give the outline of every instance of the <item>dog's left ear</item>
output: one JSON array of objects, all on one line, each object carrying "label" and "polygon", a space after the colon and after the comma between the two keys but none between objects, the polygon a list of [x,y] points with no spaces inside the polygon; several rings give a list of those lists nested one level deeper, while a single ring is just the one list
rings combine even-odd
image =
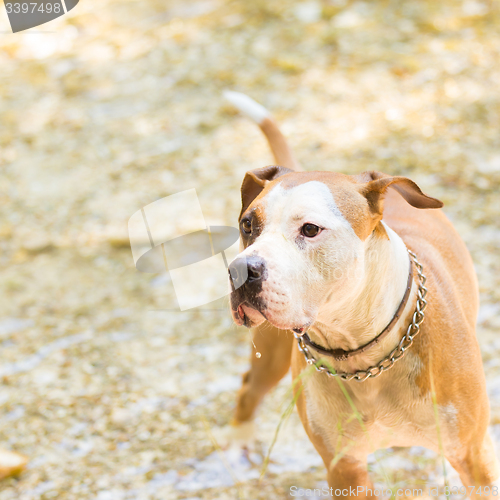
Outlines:
[{"label": "dog's left ear", "polygon": [[264,188],[267,183],[279,177],[288,173],[293,172],[293,170],[280,166],[268,166],[247,172],[245,176],[241,187],[242,209],[240,213],[240,217],[252,202],[260,193]]},{"label": "dog's left ear", "polygon": [[430,197],[423,193],[418,185],[413,181],[408,178],[400,176],[390,176],[380,172],[372,171],[360,175],[357,179],[364,183],[361,189],[361,193],[367,198],[371,211],[381,215],[383,208],[382,202],[385,196],[386,190],[390,186],[394,189],[412,206],[421,209],[434,209],[443,207],[443,202],[435,198]]}]

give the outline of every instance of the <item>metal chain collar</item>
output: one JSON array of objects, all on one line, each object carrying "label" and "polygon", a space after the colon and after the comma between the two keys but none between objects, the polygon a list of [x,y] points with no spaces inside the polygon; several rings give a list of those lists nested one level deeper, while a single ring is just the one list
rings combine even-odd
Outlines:
[{"label": "metal chain collar", "polygon": [[417,259],[416,254],[409,250],[408,252],[415,264],[420,283],[417,293],[417,298],[416,307],[410,324],[405,334],[400,341],[397,347],[391,351],[391,353],[377,364],[372,366],[365,370],[360,370],[353,373],[333,371],[321,361],[316,359],[300,336],[294,332],[294,335],[298,342],[298,348],[303,353],[307,363],[314,366],[318,372],[322,372],[332,377],[337,376],[346,381],[354,380],[362,382],[370,378],[376,378],[383,372],[392,368],[396,361],[404,357],[407,350],[413,343],[415,336],[419,333],[421,325],[425,316],[424,311],[427,305],[425,298],[427,293],[427,288],[425,287],[426,277],[423,273],[423,267]]}]

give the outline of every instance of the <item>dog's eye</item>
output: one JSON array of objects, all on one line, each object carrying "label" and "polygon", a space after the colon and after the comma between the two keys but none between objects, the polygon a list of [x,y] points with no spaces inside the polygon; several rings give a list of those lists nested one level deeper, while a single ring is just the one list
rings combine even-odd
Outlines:
[{"label": "dog's eye", "polygon": [[309,238],[315,237],[321,231],[320,227],[317,226],[313,224],[307,223],[302,227],[301,231],[303,235]]},{"label": "dog's eye", "polygon": [[251,221],[248,219],[244,219],[241,223],[242,230],[247,234],[250,234],[251,232],[252,227],[251,226]]}]

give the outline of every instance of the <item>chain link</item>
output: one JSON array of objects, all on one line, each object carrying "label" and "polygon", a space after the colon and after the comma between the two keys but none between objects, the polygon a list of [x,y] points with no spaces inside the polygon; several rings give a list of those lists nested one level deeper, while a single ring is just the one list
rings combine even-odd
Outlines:
[{"label": "chain link", "polygon": [[370,378],[376,378],[384,372],[392,368],[396,361],[404,357],[407,351],[413,343],[415,336],[419,333],[421,325],[425,316],[424,312],[427,305],[425,298],[427,294],[427,288],[425,287],[426,277],[423,273],[423,267],[417,259],[416,254],[409,250],[408,252],[415,264],[420,283],[417,293],[417,301],[415,310],[412,317],[412,320],[405,334],[400,341],[397,347],[386,357],[377,364],[370,367],[365,370],[357,371],[353,373],[332,371],[329,367],[323,364],[314,357],[309,348],[298,334],[294,333],[298,343],[298,348],[304,355],[307,363],[314,366],[318,372],[323,372],[332,377],[337,376],[346,381],[354,380],[362,382]]}]

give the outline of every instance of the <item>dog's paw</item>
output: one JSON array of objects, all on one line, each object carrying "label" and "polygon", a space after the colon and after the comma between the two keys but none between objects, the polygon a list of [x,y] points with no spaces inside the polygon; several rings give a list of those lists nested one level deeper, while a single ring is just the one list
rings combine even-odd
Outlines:
[{"label": "dog's paw", "polygon": [[214,437],[218,444],[223,450],[231,447],[252,448],[255,440],[255,423],[251,421],[241,423],[232,421],[229,425],[213,430]]},{"label": "dog's paw", "polygon": [[0,449],[0,479],[19,474],[25,467],[28,462],[28,458],[20,454],[6,450]]}]

